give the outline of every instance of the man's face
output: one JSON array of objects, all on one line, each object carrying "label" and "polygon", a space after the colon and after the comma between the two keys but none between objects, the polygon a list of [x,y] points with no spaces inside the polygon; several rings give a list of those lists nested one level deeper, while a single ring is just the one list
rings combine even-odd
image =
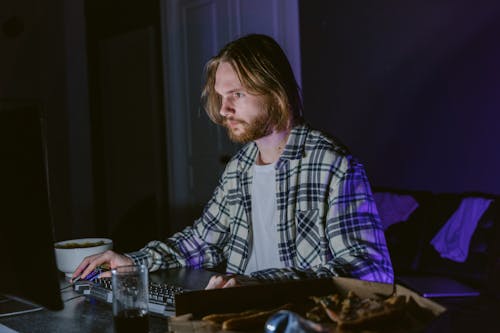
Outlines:
[{"label": "man's face", "polygon": [[265,97],[260,95],[255,95],[248,93],[242,85],[236,73],[228,62],[221,62],[216,70],[215,90],[221,99],[221,106],[220,113],[224,118],[223,125],[227,128],[229,137],[232,141],[240,143],[245,143],[259,139],[270,134],[272,130],[268,124],[269,116],[265,103]]}]

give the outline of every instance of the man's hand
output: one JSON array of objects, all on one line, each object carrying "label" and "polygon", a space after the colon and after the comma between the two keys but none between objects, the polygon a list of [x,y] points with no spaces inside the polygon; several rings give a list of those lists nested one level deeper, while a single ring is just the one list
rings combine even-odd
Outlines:
[{"label": "man's hand", "polygon": [[[134,264],[133,260],[126,256],[115,252],[110,250],[104,252],[90,256],[84,258],[84,259],[79,265],[74,272],[70,280],[71,284],[75,278],[79,277],[84,278],[88,275],[97,267],[101,265],[106,264],[112,269],[118,266],[130,265]],[[98,277],[110,277],[112,272],[108,271],[103,273]]]},{"label": "man's hand", "polygon": [[244,275],[227,274],[225,275],[215,275],[211,277],[205,289],[213,289],[226,288],[238,286],[249,285],[258,283],[258,281],[249,277]]}]

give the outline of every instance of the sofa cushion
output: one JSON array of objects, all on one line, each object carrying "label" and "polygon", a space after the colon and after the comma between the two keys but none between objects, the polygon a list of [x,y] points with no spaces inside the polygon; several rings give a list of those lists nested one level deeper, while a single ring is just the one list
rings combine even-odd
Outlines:
[{"label": "sofa cushion", "polygon": [[[397,195],[411,195],[419,205],[409,216],[406,220],[398,223],[382,223],[389,226],[385,230],[385,236],[394,270],[396,275],[406,274],[416,271],[419,265],[420,256],[422,251],[425,227],[424,228],[432,198],[431,192],[421,191],[404,191],[381,188],[377,188],[375,194],[386,193]],[[382,210],[391,208],[384,205],[378,205],[379,213],[382,218],[388,214]]]}]

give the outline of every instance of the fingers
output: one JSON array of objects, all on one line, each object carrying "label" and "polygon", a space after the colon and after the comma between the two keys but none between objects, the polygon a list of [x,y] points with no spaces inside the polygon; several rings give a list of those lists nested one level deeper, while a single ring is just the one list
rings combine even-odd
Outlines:
[{"label": "fingers", "polygon": [[100,278],[110,278],[111,276],[111,271],[106,271],[102,273],[97,277]]},{"label": "fingers", "polygon": [[84,278],[90,274],[97,266],[104,264],[109,264],[113,256],[117,254],[112,251],[107,251],[102,253],[86,257],[80,264],[74,272],[69,282],[73,282],[74,279],[78,277]]},{"label": "fingers", "polygon": [[91,260],[91,257],[86,257],[79,265],[73,273],[71,278],[70,281],[71,283],[76,278],[82,276],[82,272],[88,267]]},{"label": "fingers", "polygon": [[95,268],[100,265],[106,263],[110,262],[104,254],[94,257],[90,258],[89,264],[87,266],[83,271],[81,274],[81,277],[84,278],[94,271]]},{"label": "fingers", "polygon": [[205,289],[213,289],[226,288],[233,287],[239,285],[238,281],[235,275],[215,275],[210,278],[210,279]]},{"label": "fingers", "polygon": [[223,277],[220,275],[215,275],[211,277],[205,289],[216,289],[221,287],[222,286],[221,284],[223,280]]},{"label": "fingers", "polygon": [[231,278],[221,287],[224,288],[234,287],[238,285],[236,278]]},{"label": "fingers", "polygon": [[71,278],[70,281],[71,282],[76,278],[81,275],[81,273],[88,265],[88,260],[86,257],[79,265],[73,273]]}]

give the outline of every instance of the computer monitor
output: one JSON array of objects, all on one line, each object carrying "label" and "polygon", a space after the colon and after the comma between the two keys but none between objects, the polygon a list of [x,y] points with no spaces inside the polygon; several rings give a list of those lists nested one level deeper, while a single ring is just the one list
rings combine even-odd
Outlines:
[{"label": "computer monitor", "polygon": [[37,104],[10,103],[6,105],[0,102],[0,261],[1,266],[0,281],[0,294],[15,296],[51,310],[63,309],[58,273],[55,262],[54,247],[54,237],[49,200],[46,155],[40,110]]}]

